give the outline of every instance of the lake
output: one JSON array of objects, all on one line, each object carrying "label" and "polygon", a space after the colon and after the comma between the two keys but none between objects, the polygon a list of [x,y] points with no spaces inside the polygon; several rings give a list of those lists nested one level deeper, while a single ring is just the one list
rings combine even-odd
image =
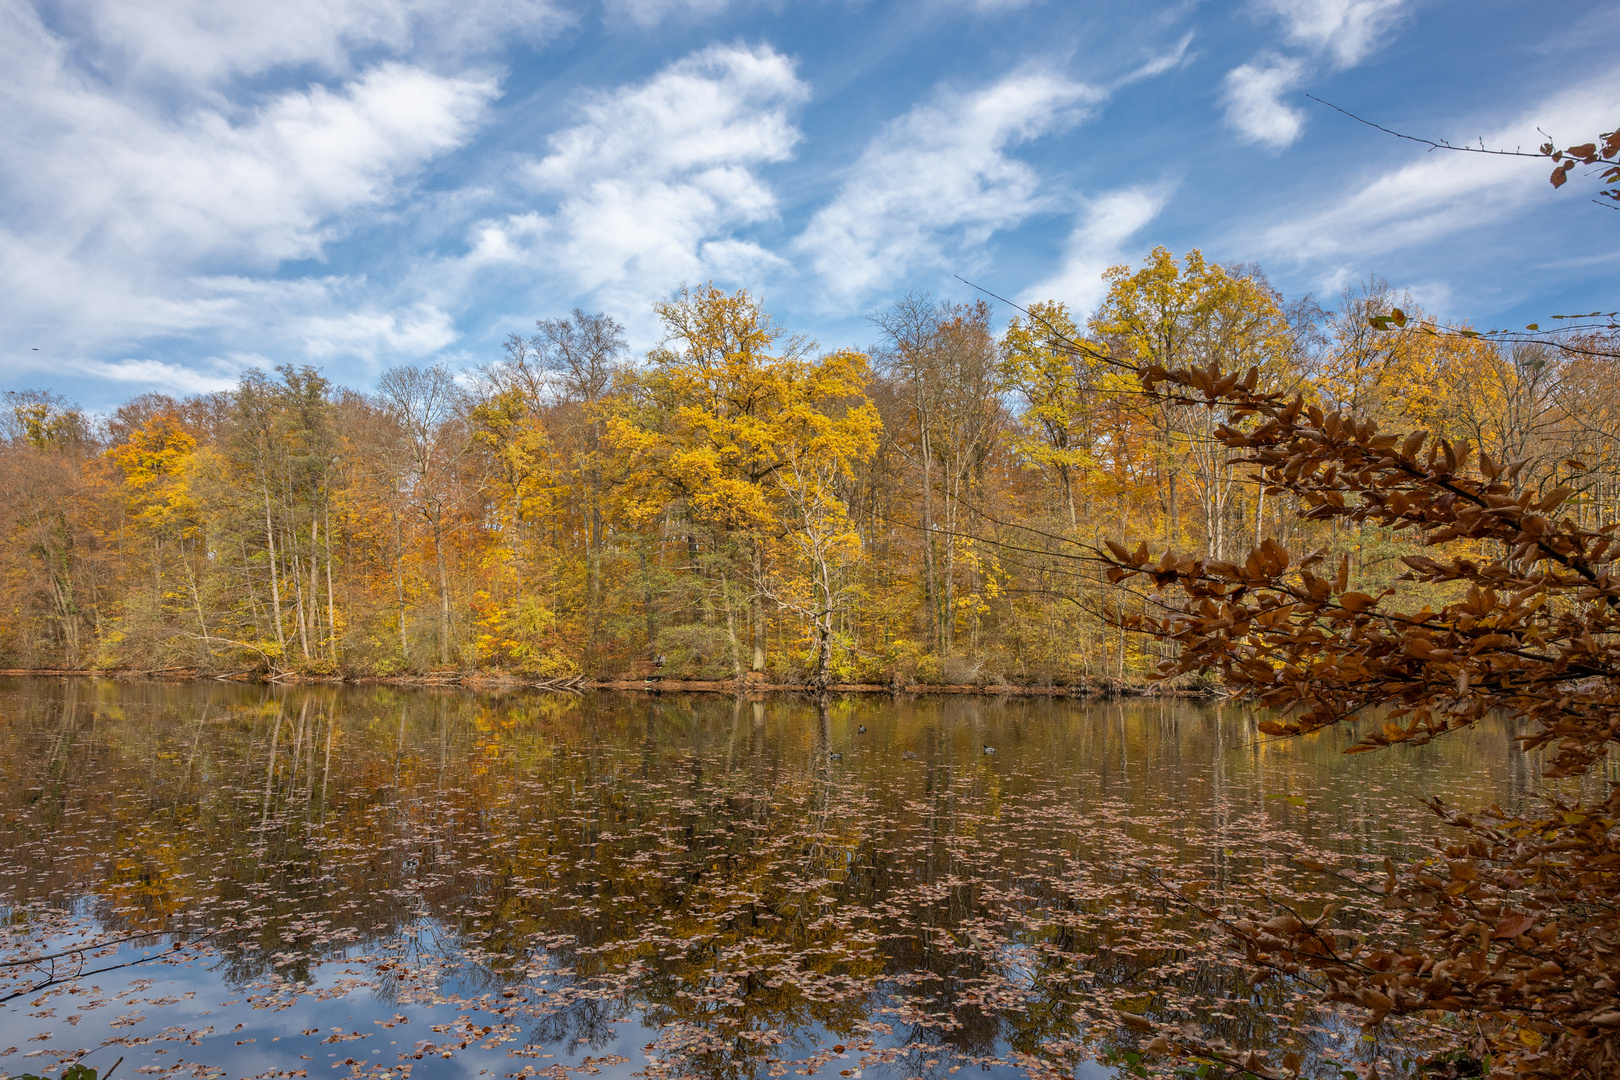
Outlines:
[{"label": "lake", "polygon": [[1209,916],[1278,895],[1309,912],[1336,901],[1349,921],[1376,926],[1383,858],[1418,853],[1436,832],[1424,795],[1472,805],[1523,805],[1544,784],[1499,722],[1423,747],[1345,757],[1349,730],[1278,742],[1257,735],[1244,709],[1168,698],[1109,702],[952,696],[735,699],[704,695],[485,693],[385,687],[273,687],[220,683],[0,679],[0,997],[0,1072],[47,1074],[74,1060],[121,1075],[220,1077],[946,1077],[963,1068],[999,1076],[1127,1076],[1149,1025],[1180,1024],[1276,1055],[1295,1049],[1324,1077],[1376,1063],[1387,1077],[1446,1038],[1411,1026],[1365,1039],[1352,1021],[1314,1008],[1309,988],[1276,980],[1250,987]]}]

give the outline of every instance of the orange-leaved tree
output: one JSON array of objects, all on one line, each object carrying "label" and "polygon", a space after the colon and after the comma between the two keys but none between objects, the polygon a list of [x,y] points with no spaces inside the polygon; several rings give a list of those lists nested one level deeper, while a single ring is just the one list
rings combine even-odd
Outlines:
[{"label": "orange-leaved tree", "polygon": [[[1548,479],[1535,483],[1520,461],[1501,461],[1423,432],[1381,432],[1375,423],[1259,388],[1259,372],[1225,373],[1214,363],[1205,368],[1144,366],[1139,376],[1147,393],[1224,414],[1213,436],[1241,457],[1270,491],[1294,495],[1305,519],[1389,528],[1433,550],[1406,556],[1404,581],[1377,591],[1358,590],[1347,558],[1332,564],[1318,554],[1295,555],[1268,537],[1241,558],[1223,560],[1111,543],[1105,557],[1113,581],[1151,584],[1157,609],[1121,618],[1127,627],[1179,645],[1159,674],[1217,671],[1229,687],[1274,712],[1258,726],[1267,735],[1287,738],[1346,723],[1362,725],[1356,752],[1430,740],[1495,714],[1524,721],[1523,749],[1544,752],[1548,776],[1574,776],[1589,770],[1620,737],[1620,521],[1582,527],[1570,509],[1578,487]],[[1434,810],[1457,832],[1431,856],[1403,869],[1388,864],[1386,903],[1408,913],[1408,936],[1370,939],[1287,910],[1227,922],[1252,964],[1263,970],[1316,978],[1327,1000],[1362,1007],[1372,1025],[1391,1014],[1446,1012],[1459,1015],[1486,1040],[1494,1076],[1597,1077],[1620,1073],[1620,787],[1593,805],[1554,797],[1544,811],[1523,816],[1496,808],[1473,814],[1434,802]],[[1240,1063],[1235,1051],[1167,1030],[1158,1047]],[[1294,1061],[1277,1071],[1249,1058],[1241,1064],[1257,1076],[1288,1076]]]}]

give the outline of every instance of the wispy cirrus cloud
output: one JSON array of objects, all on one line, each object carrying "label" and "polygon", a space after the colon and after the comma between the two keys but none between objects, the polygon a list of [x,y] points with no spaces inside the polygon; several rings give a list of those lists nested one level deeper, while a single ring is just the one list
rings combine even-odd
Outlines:
[{"label": "wispy cirrus cloud", "polygon": [[251,366],[260,366],[265,358],[256,356],[213,361],[205,365],[184,365],[147,358],[131,358],[111,361],[81,360],[67,365],[77,374],[83,377],[115,384],[130,391],[156,389],[179,395],[203,394],[230,389],[237,385],[242,371]]},{"label": "wispy cirrus cloud", "polygon": [[1054,275],[1025,290],[1022,295],[1026,304],[1054,298],[1064,302],[1077,317],[1094,311],[1106,294],[1108,284],[1103,279],[1103,272],[1122,261],[1125,243],[1158,217],[1170,194],[1166,188],[1131,187],[1103,194],[1087,201],[1068,240],[1061,266]]},{"label": "wispy cirrus cloud", "polygon": [[1278,18],[1289,42],[1316,54],[1326,56],[1334,66],[1342,68],[1357,65],[1381,47],[1387,34],[1409,14],[1408,0],[1265,0],[1264,7]]},{"label": "wispy cirrus cloud", "polygon": [[[1339,192],[1323,193],[1298,213],[1284,214],[1260,234],[1261,251],[1269,257],[1330,267],[1338,260],[1354,260],[1435,243],[1437,239],[1483,229],[1512,215],[1532,201],[1565,197],[1549,188],[1545,162],[1457,152],[1436,152],[1352,180]],[[1515,116],[1490,124],[1480,137],[1487,146],[1535,145],[1538,125],[1550,130],[1596,132],[1613,120],[1609,103],[1620,97],[1620,70],[1579,87],[1552,95]]]},{"label": "wispy cirrus cloud", "polygon": [[219,3],[214,0],[77,0],[71,3],[41,5],[55,21],[75,27],[74,44],[94,61],[94,68],[135,84],[162,82],[185,89],[211,88],[238,76],[255,76],[284,67],[308,68],[325,76],[351,77],[359,66],[356,55],[413,53],[418,59],[459,62],[509,40],[539,40],[577,20],[567,6],[547,0],[279,0],[275,4]]},{"label": "wispy cirrus cloud", "polygon": [[1222,97],[1226,121],[1244,141],[1278,149],[1292,144],[1302,133],[1306,119],[1301,111],[1286,102],[1285,96],[1306,82],[1322,66],[1340,70],[1362,63],[1382,46],[1390,31],[1410,13],[1406,0],[1262,0],[1260,12],[1279,21],[1285,42],[1303,51],[1304,56],[1267,52],[1229,71],[1223,82]]},{"label": "wispy cirrus cloud", "polygon": [[430,304],[416,304],[400,310],[367,310],[346,312],[342,314],[305,316],[294,321],[291,328],[293,333],[302,340],[306,354],[317,360],[346,356],[359,357],[374,365],[385,359],[426,357],[452,344],[458,337],[450,313]]},{"label": "wispy cirrus cloud", "polygon": [[442,76],[390,62],[332,90],[319,85],[278,95],[256,110],[235,114],[201,109],[170,117],[153,115],[61,75],[30,86],[9,78],[0,92],[36,119],[35,130],[0,153],[0,168],[14,197],[30,202],[40,212],[13,236],[46,245],[63,244],[97,258],[140,261],[158,258],[168,267],[211,258],[239,259],[259,267],[316,255],[334,232],[331,219],[341,212],[382,203],[425,161],[464,142],[495,89],[491,83]]},{"label": "wispy cirrus cloud", "polygon": [[733,5],[733,0],[605,0],[605,17],[608,21],[627,20],[641,28],[653,27],[670,20],[683,19],[687,20],[710,18],[721,14]]},{"label": "wispy cirrus cloud", "polygon": [[996,231],[1014,226],[1047,205],[1035,169],[1008,153],[1022,144],[1076,122],[1103,97],[1100,91],[1057,73],[1022,70],[976,91],[945,91],[894,121],[872,138],[834,198],[817,212],[793,244],[830,296],[842,302],[862,299],[918,267],[945,265],[949,253],[983,243]]},{"label": "wispy cirrus cloud", "polygon": [[[176,2],[84,5],[74,11],[81,34],[70,37],[27,3],[0,4],[0,110],[6,117],[0,142],[0,193],[11,209],[0,221],[0,316],[12,330],[64,357],[92,355],[158,335],[285,339],[286,323],[267,328],[261,320],[299,317],[285,302],[297,297],[316,315],[330,299],[321,285],[284,293],[269,309],[215,279],[271,274],[291,260],[319,259],[365,215],[396,205],[428,163],[464,145],[483,122],[499,87],[487,74],[454,75],[383,57],[355,66],[343,51],[355,42],[387,42],[390,11],[407,25],[429,13],[425,3],[340,2],[298,24],[259,27],[250,8]],[[280,63],[350,70],[343,78],[240,91],[228,80]],[[147,92],[160,75],[167,89]],[[31,347],[19,367],[35,361]]]}]

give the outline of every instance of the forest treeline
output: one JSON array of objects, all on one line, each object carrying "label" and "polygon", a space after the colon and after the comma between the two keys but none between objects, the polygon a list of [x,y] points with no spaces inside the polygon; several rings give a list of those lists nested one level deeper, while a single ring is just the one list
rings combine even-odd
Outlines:
[{"label": "forest treeline", "polygon": [[1467,442],[1549,484],[1570,484],[1578,521],[1613,521],[1620,495],[1620,386],[1607,359],[1581,350],[1446,331],[1378,279],[1347,289],[1331,312],[1309,297],[1287,301],[1256,268],[1159,250],[1141,266],[1110,269],[1106,299],[1083,323],[1053,300],[998,326],[988,305],[909,296],[871,315],[871,347],[825,352],[778,324],[749,293],[685,287],[657,306],[664,342],[638,359],[611,317],[581,312],[541,322],[477,371],[405,366],[384,372],[371,393],[334,385],[308,366],[246,373],[236,390],[183,398],[146,393],[99,420],[49,393],[14,393],[0,418],[0,666],[387,675],[438,670],[501,670],[526,678],[665,676],[803,682],[1096,684],[1145,676],[1166,646],[1117,631],[1101,608],[1145,602],[1108,586],[1104,562],[1083,557],[1108,537],[1152,538],[1157,548],[1231,558],[1269,535],[1287,547],[1350,555],[1361,581],[1394,580],[1412,546],[1382,528],[1302,520],[1291,495],[1270,495],[1215,435],[1220,412],[1142,392],[1143,367],[1258,369],[1261,388],[1291,391],[1342,415]]}]

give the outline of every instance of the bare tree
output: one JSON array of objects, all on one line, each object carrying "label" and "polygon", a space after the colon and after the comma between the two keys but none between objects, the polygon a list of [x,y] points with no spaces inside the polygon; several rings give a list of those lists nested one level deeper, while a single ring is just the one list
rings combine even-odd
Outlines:
[{"label": "bare tree", "polygon": [[82,413],[55,395],[39,391],[7,392],[5,410],[0,416],[0,521],[12,540],[6,551],[5,579],[12,585],[4,601],[22,615],[35,615],[49,630],[16,643],[20,651],[37,663],[55,643],[56,660],[72,668],[84,662],[82,639],[94,612],[94,568],[95,532],[91,513],[92,465],[98,448]]},{"label": "bare tree", "polygon": [[[999,402],[998,346],[990,327],[990,310],[982,301],[968,306],[935,302],[925,294],[910,294],[871,318],[887,339],[877,358],[880,369],[901,391],[913,425],[914,448],[901,450],[921,471],[923,550],[930,633],[935,651],[947,655],[953,645],[956,599],[955,571],[962,503],[1000,425],[1004,411]],[[940,545],[934,503],[936,470],[939,478],[945,540]]]},{"label": "bare tree", "polygon": [[407,478],[411,501],[428,529],[435,557],[440,612],[439,659],[447,665],[451,658],[452,629],[450,589],[446,550],[462,495],[458,466],[472,447],[463,418],[466,395],[451,371],[441,364],[428,367],[403,366],[386,371],[378,381],[378,401],[400,428],[401,442],[396,450]]},{"label": "bare tree", "polygon": [[934,428],[944,390],[929,359],[929,349],[938,328],[937,309],[930,295],[912,292],[894,303],[889,309],[869,316],[870,321],[881,330],[885,338],[884,347],[874,353],[878,370],[892,382],[914,426],[911,433],[916,445],[908,447],[888,433],[891,444],[920,469],[922,550],[930,645],[937,652],[943,648],[935,544],[932,467]]}]

